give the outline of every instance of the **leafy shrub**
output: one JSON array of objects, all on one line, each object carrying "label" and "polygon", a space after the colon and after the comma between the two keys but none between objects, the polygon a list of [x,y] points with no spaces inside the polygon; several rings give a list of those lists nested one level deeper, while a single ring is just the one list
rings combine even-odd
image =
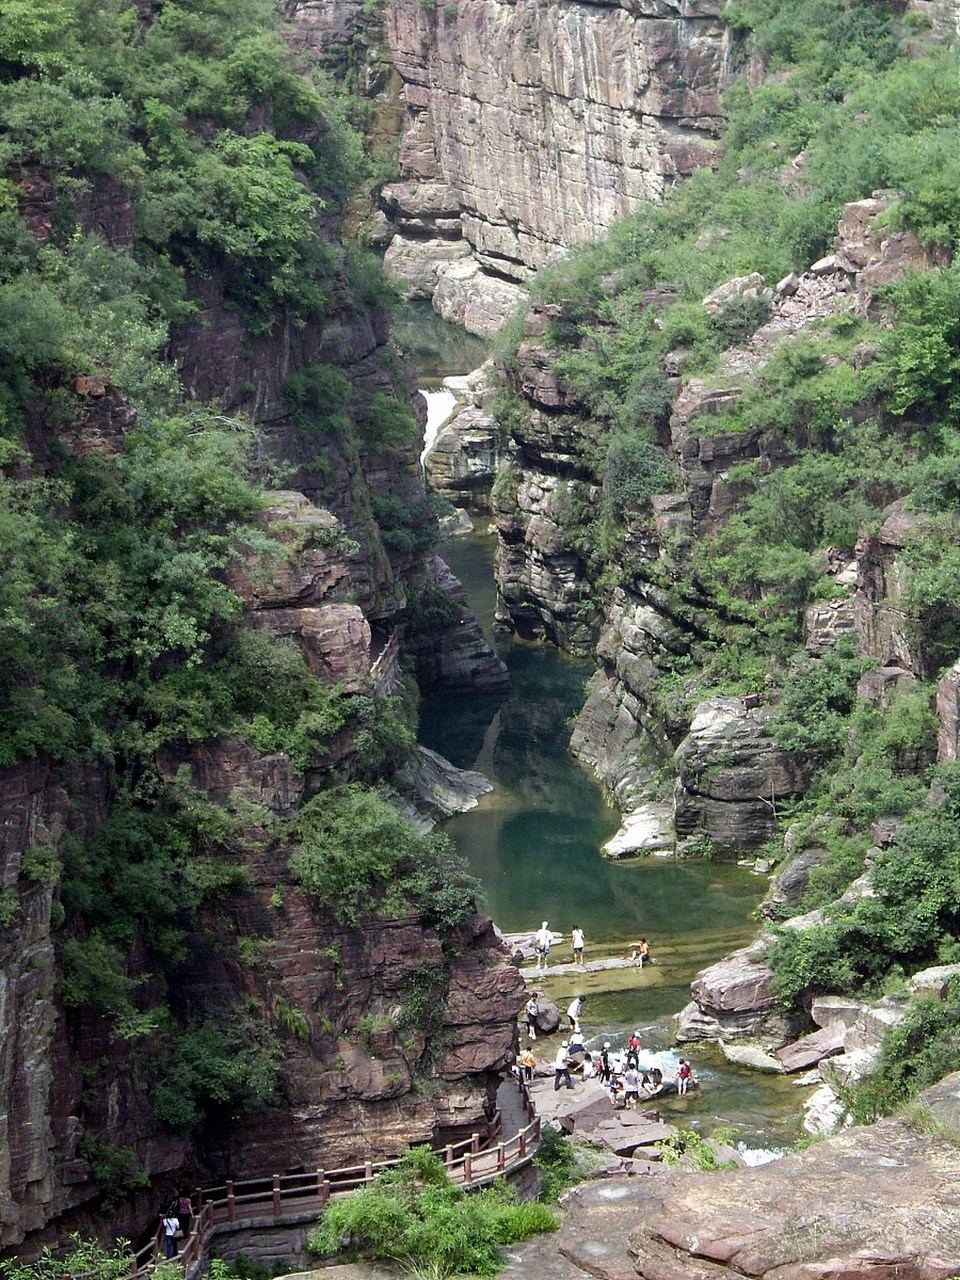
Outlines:
[{"label": "leafy shrub", "polygon": [[695,1131],[681,1129],[667,1138],[658,1141],[655,1145],[664,1166],[684,1166],[700,1171],[709,1171],[727,1168],[737,1168],[736,1162],[722,1162],[718,1160],[715,1148],[711,1142]]},{"label": "leafy shrub", "polygon": [[818,659],[806,659],[795,665],[781,694],[771,726],[771,732],[777,744],[789,750],[832,754],[842,750],[850,716],[855,704],[856,683],[863,669],[863,661],[856,655],[852,641],[839,643]]},{"label": "leafy shrub", "polygon": [[129,1274],[134,1259],[129,1241],[118,1239],[110,1249],[95,1241],[73,1232],[70,1236],[71,1249],[65,1258],[61,1249],[54,1250],[45,1245],[37,1257],[28,1263],[13,1259],[0,1261],[0,1274],[7,1280],[62,1280],[65,1274],[88,1277],[92,1280],[119,1280]]},{"label": "leafy shrub", "polygon": [[501,1184],[468,1194],[450,1181],[441,1159],[426,1147],[416,1147],[403,1157],[397,1167],[382,1172],[372,1185],[329,1207],[307,1242],[308,1249],[325,1257],[343,1251],[350,1257],[399,1259],[432,1269],[439,1276],[462,1274],[495,1275],[499,1267],[502,1247],[542,1231],[556,1229],[557,1220],[544,1204],[517,1204],[512,1192]]},{"label": "leafy shrub", "polygon": [[211,1111],[219,1111],[231,1116],[243,1110],[261,1109],[276,1099],[281,1057],[280,1047],[259,1026],[247,1025],[237,1018],[219,1021],[209,1018],[186,1028],[171,1028],[165,1054],[154,1059],[154,1077],[148,1092],[155,1113],[170,1128],[183,1131],[190,1128]]},{"label": "leafy shrub", "polygon": [[676,475],[665,454],[659,447],[636,436],[614,435],[608,444],[603,470],[603,498],[611,514],[619,518],[647,507],[653,494],[669,492],[677,486]]},{"label": "leafy shrub", "polygon": [[858,1123],[870,1123],[901,1108],[923,1090],[955,1070],[957,1037],[960,1033],[959,984],[953,979],[945,999],[928,996],[920,996],[912,1002],[903,1021],[888,1032],[884,1039],[878,1068],[865,1080],[851,1086],[834,1081],[834,1087],[846,1115]]},{"label": "leafy shrub", "polygon": [[577,1162],[571,1142],[557,1126],[549,1124],[542,1126],[540,1143],[533,1163],[539,1171],[539,1199],[548,1205],[554,1203],[565,1189],[578,1181]]},{"label": "leafy shrub", "polygon": [[823,923],[801,931],[782,930],[769,957],[779,995],[788,1002],[807,992],[855,990],[859,987],[878,988],[894,964],[909,970],[953,958],[960,935],[960,769],[955,764],[939,766],[935,772],[936,802],[910,812],[895,843],[876,859],[871,875],[875,895],[829,908]]},{"label": "leafy shrub", "polygon": [[423,835],[378,792],[353,784],[323,792],[302,807],[291,829],[296,846],[289,860],[290,874],[343,922],[354,922],[362,910],[388,916],[415,911],[447,933],[474,912],[478,886],[452,854],[448,839],[438,834]]}]

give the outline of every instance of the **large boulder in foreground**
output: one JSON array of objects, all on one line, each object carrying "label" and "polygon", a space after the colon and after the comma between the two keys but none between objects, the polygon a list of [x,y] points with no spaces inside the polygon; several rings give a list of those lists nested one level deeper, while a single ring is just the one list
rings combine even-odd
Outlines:
[{"label": "large boulder in foreground", "polygon": [[[535,1275],[542,1280],[579,1280],[588,1276],[601,1280],[743,1280],[946,1280],[960,1273],[960,1150],[955,1137],[960,1113],[960,1075],[953,1075],[921,1095],[936,1119],[948,1125],[947,1136],[937,1136],[895,1118],[852,1129],[803,1151],[757,1168],[700,1174],[656,1167],[645,1176],[606,1179],[577,1188],[566,1197],[566,1215],[559,1233],[512,1248],[506,1278]],[[555,1270],[544,1250],[565,1265]]]}]

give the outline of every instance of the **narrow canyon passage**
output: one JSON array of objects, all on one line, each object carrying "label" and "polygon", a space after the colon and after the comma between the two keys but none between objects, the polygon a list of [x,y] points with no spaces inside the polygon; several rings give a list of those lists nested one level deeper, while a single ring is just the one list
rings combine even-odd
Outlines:
[{"label": "narrow canyon passage", "polygon": [[[766,880],[732,863],[654,858],[618,864],[603,858],[598,849],[617,829],[618,819],[587,772],[567,752],[572,717],[581,705],[591,664],[566,659],[551,644],[531,645],[492,631],[495,586],[492,563],[495,539],[486,533],[446,540],[439,550],[464,585],[470,602],[511,673],[513,688],[503,695],[430,697],[421,707],[419,740],[464,768],[481,770],[496,786],[475,810],[452,818],[444,826],[484,886],[487,908],[505,932],[535,930],[543,918],[566,937],[575,923],[585,929],[588,956],[626,954],[627,944],[642,935],[649,937],[657,963],[650,968],[546,979],[544,989],[563,1009],[577,991],[588,996],[583,1023],[589,1046],[598,1047],[606,1036],[622,1042],[634,1027],[642,1028],[648,1059],[672,1070],[680,1049],[674,1044],[673,1016],[689,1001],[689,983],[697,971],[755,937],[753,913],[766,888]],[[800,1137],[799,1112],[803,1093],[791,1079],[732,1067],[717,1050],[694,1046],[691,1054],[703,1087],[696,1093],[661,1103],[665,1120],[710,1130],[717,1123],[734,1124],[749,1152],[776,1149]],[[554,950],[555,962],[570,960],[567,945]]]}]

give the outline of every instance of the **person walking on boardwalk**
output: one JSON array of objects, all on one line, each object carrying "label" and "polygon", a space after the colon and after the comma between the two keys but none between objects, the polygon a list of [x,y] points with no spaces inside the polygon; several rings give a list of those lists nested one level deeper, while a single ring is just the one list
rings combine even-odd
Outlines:
[{"label": "person walking on boardwalk", "polygon": [[571,942],[573,957],[573,964],[582,965],[583,961],[583,954],[585,939],[583,931],[577,924],[572,928],[571,937]]},{"label": "person walking on boardwalk", "polygon": [[554,1091],[559,1091],[562,1082],[571,1091],[574,1087],[571,1077],[568,1045],[568,1041],[563,1041],[557,1053],[554,1066],[555,1071],[554,1086]]},{"label": "person walking on boardwalk", "polygon": [[520,1055],[519,1061],[522,1071],[524,1080],[528,1083],[532,1081],[534,1070],[536,1066],[536,1058],[532,1049],[528,1046]]},{"label": "person walking on boardwalk", "polygon": [[177,1234],[180,1229],[180,1225],[172,1207],[165,1215],[161,1215],[161,1224],[164,1236],[165,1256],[168,1260],[176,1257],[178,1252],[177,1241]]},{"label": "person walking on boardwalk", "polygon": [[536,935],[537,970],[546,969],[551,945],[552,937],[548,922],[544,920]]}]

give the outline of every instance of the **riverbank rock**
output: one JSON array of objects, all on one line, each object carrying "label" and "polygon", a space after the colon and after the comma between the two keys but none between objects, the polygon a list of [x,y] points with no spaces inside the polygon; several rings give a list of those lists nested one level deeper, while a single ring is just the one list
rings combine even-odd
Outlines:
[{"label": "riverbank rock", "polygon": [[772,972],[762,959],[763,949],[755,945],[738,951],[700,972],[691,983],[692,1002],[686,1006],[679,1016],[677,1035],[678,1041],[755,1039],[768,1049],[781,1045],[792,1038],[793,1018],[775,1004],[772,988]]},{"label": "riverbank rock", "polygon": [[614,858],[673,852],[676,840],[672,805],[647,803],[627,814],[617,834],[603,845],[602,851],[607,857]]},{"label": "riverbank rock", "polygon": [[483,775],[475,771],[459,769],[438,753],[418,745],[411,759],[395,775],[393,782],[405,802],[403,809],[422,831],[430,830],[440,821],[457,813],[469,811],[477,806],[480,796],[493,791],[493,784]]},{"label": "riverbank rock", "polygon": [[[931,1136],[896,1118],[867,1127],[858,1127],[762,1167],[711,1174],[648,1166],[647,1176],[615,1177],[576,1187],[563,1198],[565,1216],[560,1231],[546,1241],[549,1249],[576,1270],[557,1273],[564,1277],[592,1277],[605,1280],[743,1280],[913,1280],[946,1280],[960,1272],[960,1146],[948,1137]],[[960,1075],[953,1075],[920,1096],[939,1120],[956,1129],[960,1120]],[[551,1276],[539,1263],[545,1247],[543,1238],[514,1247],[504,1276]]]}]

